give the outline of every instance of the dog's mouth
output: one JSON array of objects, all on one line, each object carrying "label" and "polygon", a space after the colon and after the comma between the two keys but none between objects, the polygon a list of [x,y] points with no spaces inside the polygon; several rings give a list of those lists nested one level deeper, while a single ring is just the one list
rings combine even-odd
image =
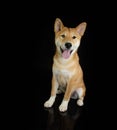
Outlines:
[{"label": "dog's mouth", "polygon": [[60,48],[62,55],[63,58],[68,59],[73,51],[74,50],[66,49],[62,49],[60,46]]}]

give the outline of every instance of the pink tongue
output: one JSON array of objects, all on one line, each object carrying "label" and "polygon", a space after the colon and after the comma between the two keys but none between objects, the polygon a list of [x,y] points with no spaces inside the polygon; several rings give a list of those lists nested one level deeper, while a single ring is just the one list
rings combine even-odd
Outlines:
[{"label": "pink tongue", "polygon": [[70,50],[64,50],[64,53],[63,51],[62,56],[66,59],[70,57]]}]

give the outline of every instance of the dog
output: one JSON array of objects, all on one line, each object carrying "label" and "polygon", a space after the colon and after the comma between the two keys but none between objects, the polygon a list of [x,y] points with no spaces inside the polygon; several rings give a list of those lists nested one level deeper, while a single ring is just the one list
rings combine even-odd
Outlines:
[{"label": "dog", "polygon": [[70,100],[70,98],[77,99],[77,105],[82,106],[83,106],[84,102],[84,98],[86,94],[86,88],[83,77],[83,71],[79,62],[78,49],[80,45],[82,36],[83,36],[86,29],[87,24],[86,22],[82,22],[77,26],[74,28],[72,28],[64,26],[64,25],[60,18],[56,18],[55,21],[54,25],[55,39],[55,44],[56,48],[55,55],[53,56],[52,75],[52,85],[50,98],[44,103],[44,107],[48,108],[52,107],[54,103],[56,98],[56,94],[58,94],[62,92],[64,93],[64,96],[62,101],[59,107],[59,111],[62,112],[63,112],[67,111],[68,107],[68,104]]}]

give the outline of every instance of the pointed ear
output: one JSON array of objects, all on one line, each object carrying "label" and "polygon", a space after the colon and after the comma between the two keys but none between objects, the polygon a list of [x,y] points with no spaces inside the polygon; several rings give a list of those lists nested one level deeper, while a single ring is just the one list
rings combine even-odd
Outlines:
[{"label": "pointed ear", "polygon": [[77,26],[76,29],[79,35],[82,36],[83,36],[86,29],[87,23],[85,22],[83,22]]},{"label": "pointed ear", "polygon": [[64,26],[62,22],[59,18],[56,18],[54,26],[54,32],[59,32],[61,29],[62,31],[62,29]]}]

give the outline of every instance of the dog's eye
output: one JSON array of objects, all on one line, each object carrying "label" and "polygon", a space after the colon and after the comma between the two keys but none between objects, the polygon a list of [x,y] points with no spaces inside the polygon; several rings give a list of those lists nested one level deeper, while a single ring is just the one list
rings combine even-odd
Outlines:
[{"label": "dog's eye", "polygon": [[61,35],[62,38],[66,38],[65,37],[64,33],[63,35]]},{"label": "dog's eye", "polygon": [[74,39],[77,37],[75,36],[71,37]]}]

